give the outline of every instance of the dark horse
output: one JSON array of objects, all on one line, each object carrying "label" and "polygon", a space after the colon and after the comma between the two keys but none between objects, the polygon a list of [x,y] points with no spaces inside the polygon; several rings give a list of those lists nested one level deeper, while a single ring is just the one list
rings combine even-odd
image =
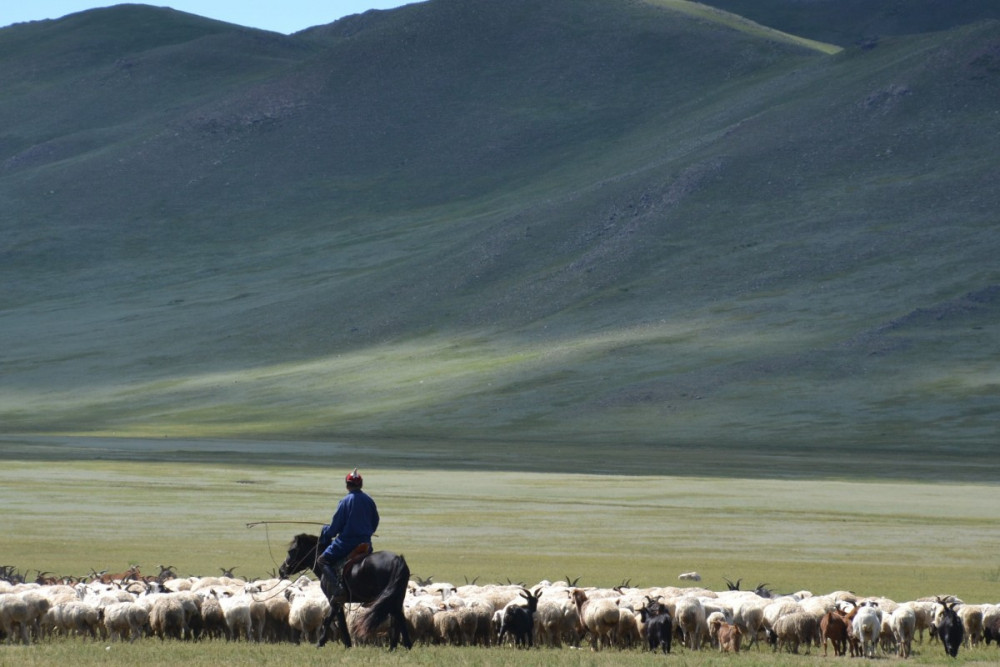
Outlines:
[{"label": "dark horse", "polygon": [[[387,619],[392,619],[392,627],[390,631],[390,649],[395,649],[400,635],[406,649],[413,648],[403,613],[403,605],[410,573],[407,563],[402,556],[388,551],[376,551],[349,566],[344,575],[344,582],[348,597],[347,602],[363,603],[367,609],[361,616],[357,631],[358,637],[363,639],[372,636],[378,627]],[[300,534],[294,537],[288,548],[287,558],[279,568],[279,575],[283,578],[308,568],[320,577],[316,561],[321,553],[318,549],[318,537],[314,535]],[[317,646],[323,646],[327,640],[327,633],[331,620],[336,620],[345,646],[351,647],[343,603],[331,603],[331,615],[325,620]]]}]

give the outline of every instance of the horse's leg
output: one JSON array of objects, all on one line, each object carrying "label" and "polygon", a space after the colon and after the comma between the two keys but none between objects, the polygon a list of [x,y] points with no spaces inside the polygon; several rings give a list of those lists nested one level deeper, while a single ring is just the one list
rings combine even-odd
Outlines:
[{"label": "horse's leg", "polygon": [[331,610],[324,619],[319,630],[319,637],[316,646],[318,648],[322,648],[327,642],[329,638],[329,632],[332,630],[331,625],[334,619],[334,611],[332,607]]},{"label": "horse's leg", "polygon": [[389,632],[389,650],[394,651],[397,646],[399,637],[399,633],[397,623],[394,617],[392,617]]},{"label": "horse's leg", "polygon": [[336,618],[340,631],[342,640],[346,648],[351,648],[352,644],[347,624],[346,616],[343,603],[336,606]]},{"label": "horse's leg", "polygon": [[346,619],[343,604],[331,605],[331,609],[321,625],[319,629],[319,638],[316,644],[317,648],[321,648],[329,641],[334,630],[334,622],[336,622],[344,643],[346,647],[351,648],[351,641],[347,631]]},{"label": "horse's leg", "polygon": [[402,638],[403,644],[406,649],[412,649],[412,641],[409,634],[405,616],[401,608],[396,611],[394,618],[394,624],[397,628]]}]

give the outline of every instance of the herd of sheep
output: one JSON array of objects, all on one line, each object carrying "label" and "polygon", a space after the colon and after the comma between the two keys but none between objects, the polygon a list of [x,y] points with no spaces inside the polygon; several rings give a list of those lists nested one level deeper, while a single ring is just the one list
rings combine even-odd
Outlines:
[{"label": "herd of sheep", "polygon": [[[411,580],[404,606],[410,636],[415,643],[494,646],[588,646],[593,650],[642,647],[660,651],[711,649],[736,652],[749,649],[806,652],[822,646],[823,654],[875,656],[879,653],[909,657],[914,641],[939,643],[948,654],[1000,637],[1000,604],[967,604],[951,596],[899,602],[884,598],[863,597],[844,591],[816,595],[806,591],[777,596],[764,589],[714,591],[701,587],[585,588],[570,582],[541,582],[529,588],[518,585],[455,585]],[[143,638],[283,642],[315,641],[331,609],[317,582],[311,578],[243,580],[232,576],[145,579],[126,576],[119,579],[105,577],[71,583],[29,583],[0,580],[0,639],[26,644],[56,636],[75,636],[114,641],[135,641]],[[348,604],[348,632],[357,611]]]}]

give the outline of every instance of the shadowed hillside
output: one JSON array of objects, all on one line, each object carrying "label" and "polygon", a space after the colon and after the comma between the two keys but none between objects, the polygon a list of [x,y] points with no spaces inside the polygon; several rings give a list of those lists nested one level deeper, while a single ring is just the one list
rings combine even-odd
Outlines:
[{"label": "shadowed hillside", "polygon": [[[998,400],[995,359],[1000,309],[996,232],[1000,23],[982,22],[928,34],[882,38],[878,48],[825,49],[725,16],[636,1],[479,2],[436,0],[387,12],[369,12],[287,37],[149,7],[124,6],[0,30],[0,221],[0,275],[6,288],[0,307],[0,415],[5,431],[336,440],[406,443],[530,443],[537,464],[556,466],[567,451],[611,442],[646,447],[716,447],[750,458],[759,447],[796,456],[831,444],[853,453],[856,470],[874,453],[958,451],[970,461],[991,445]],[[836,459],[825,472],[844,472]]]}]

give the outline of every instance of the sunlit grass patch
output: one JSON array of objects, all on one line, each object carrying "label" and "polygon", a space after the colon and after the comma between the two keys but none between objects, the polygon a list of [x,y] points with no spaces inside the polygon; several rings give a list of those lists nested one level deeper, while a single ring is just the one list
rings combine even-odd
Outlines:
[{"label": "sunlit grass patch", "polygon": [[76,575],[138,563],[148,572],[161,562],[175,565],[179,574],[212,574],[235,565],[242,576],[263,576],[277,567],[289,538],[297,532],[315,532],[319,526],[283,524],[247,528],[247,523],[262,521],[327,521],[342,490],[340,469],[361,465],[383,515],[376,546],[405,553],[413,572],[439,580],[524,581],[582,576],[587,585],[613,586],[626,579],[645,585],[671,585],[681,571],[699,570],[708,586],[723,587],[723,577],[764,580],[780,591],[841,589],[906,599],[946,592],[978,600],[999,534],[982,510],[996,494],[993,485],[978,485],[770,480],[466,471],[380,467],[371,451],[304,446],[298,452],[314,459],[313,466],[249,465],[239,443],[228,443],[230,463],[152,463],[135,459],[28,462],[8,461],[0,473],[5,559],[27,571],[42,570]]}]

